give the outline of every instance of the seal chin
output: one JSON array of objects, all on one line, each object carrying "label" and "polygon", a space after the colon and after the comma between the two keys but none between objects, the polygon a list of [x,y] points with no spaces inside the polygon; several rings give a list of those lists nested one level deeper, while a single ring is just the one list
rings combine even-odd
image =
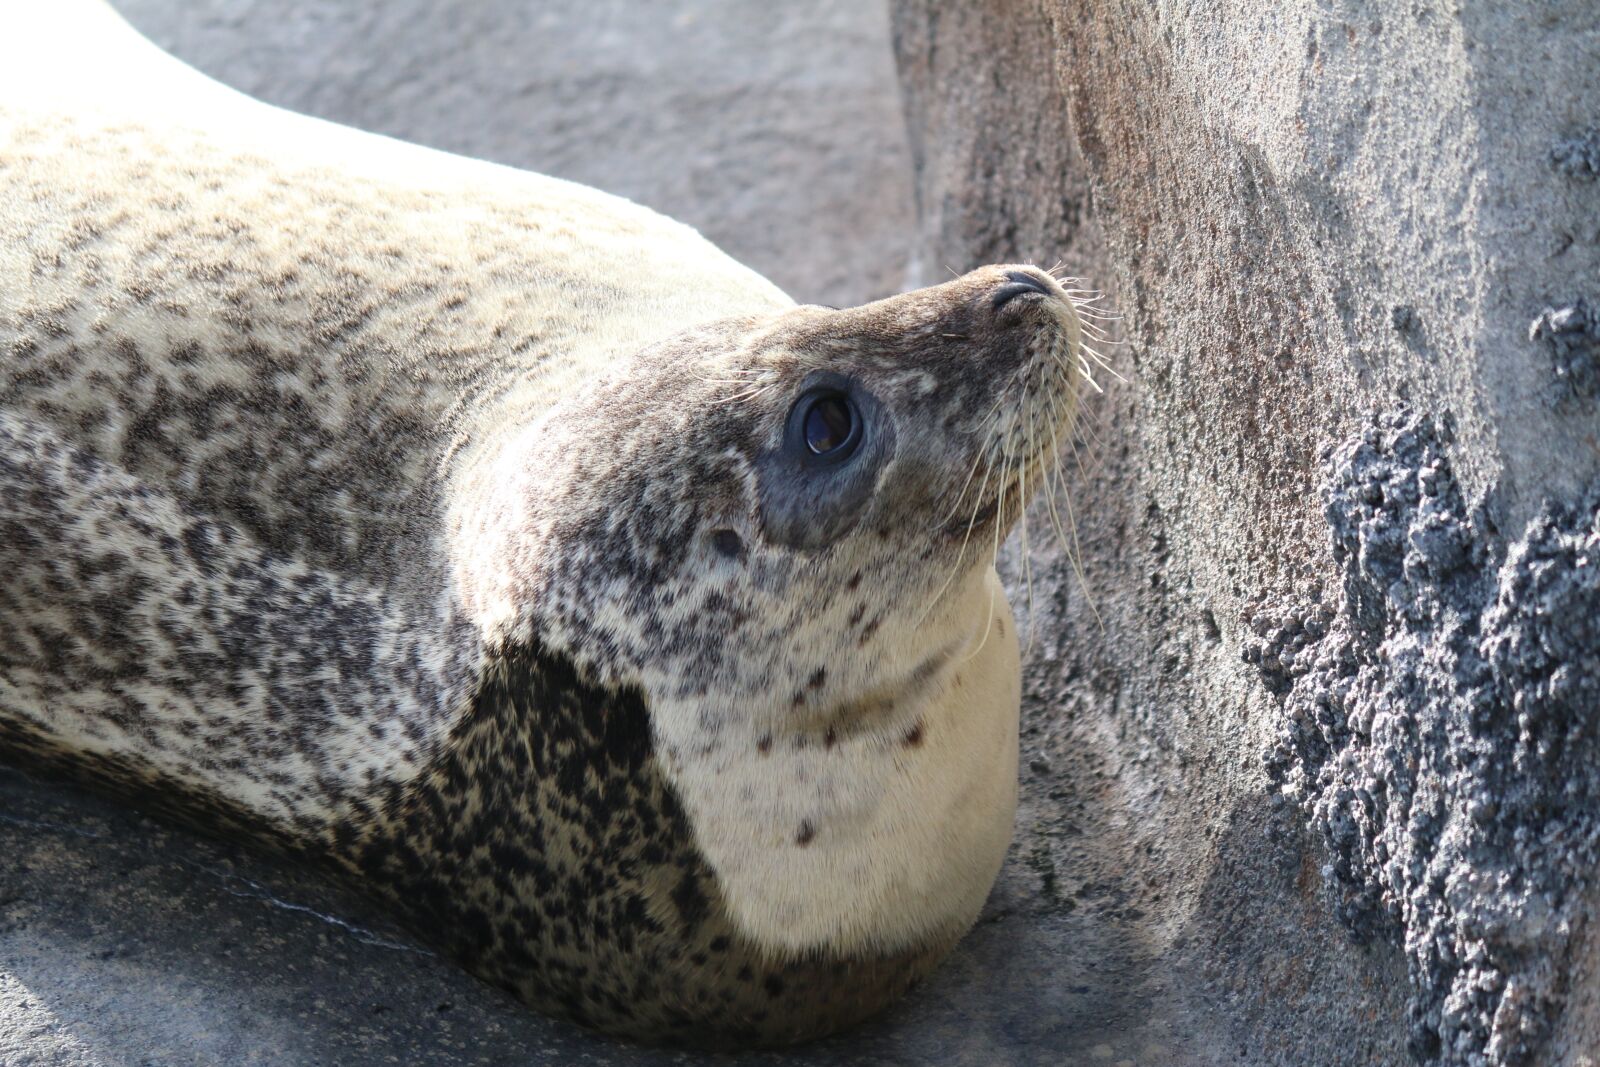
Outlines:
[{"label": "seal chin", "polygon": [[[709,749],[673,742],[674,709],[657,708],[657,728],[676,755],[666,765],[734,925],[755,944],[781,957],[895,952],[954,941],[975,919],[1009,845],[1016,802],[1019,689],[1018,649],[1009,604],[991,567],[974,568],[938,627],[959,626],[960,632],[907,635],[906,648],[920,650],[921,658],[904,660],[914,681],[896,681],[900,702],[865,729],[826,741],[804,735],[727,737]],[[945,651],[928,660],[929,645]]]}]

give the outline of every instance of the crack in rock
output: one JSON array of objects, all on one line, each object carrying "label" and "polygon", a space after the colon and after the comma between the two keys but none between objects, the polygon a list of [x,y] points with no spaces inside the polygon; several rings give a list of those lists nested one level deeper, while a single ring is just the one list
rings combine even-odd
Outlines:
[{"label": "crack in rock", "polygon": [[[367,927],[308,906],[280,898],[262,883],[239,874],[189,861],[182,861],[184,865],[215,879],[223,890],[232,896],[260,901],[271,907],[307,916],[345,932],[360,943],[391,950],[431,957],[437,955],[428,949],[384,937]],[[236,883],[245,887],[236,889]]]}]

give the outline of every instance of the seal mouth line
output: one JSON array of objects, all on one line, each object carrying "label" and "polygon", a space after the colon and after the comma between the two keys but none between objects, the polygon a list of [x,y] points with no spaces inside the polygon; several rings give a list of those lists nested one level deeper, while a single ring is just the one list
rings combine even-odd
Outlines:
[{"label": "seal mouth line", "polygon": [[[970,522],[971,527],[980,528],[985,525],[998,514],[999,504],[998,499],[983,507],[974,514]],[[958,531],[947,527],[946,534],[952,534]],[[962,524],[957,523],[957,529]]]},{"label": "seal mouth line", "polygon": [[[837,730],[838,737],[848,737],[912,717],[912,711],[920,710],[942,674],[963,650],[963,641],[955,641],[944,646],[918,663],[909,673],[866,694],[834,704],[807,719],[807,728],[819,732],[825,728],[831,733]],[[838,730],[840,723],[850,723],[849,729]]]}]

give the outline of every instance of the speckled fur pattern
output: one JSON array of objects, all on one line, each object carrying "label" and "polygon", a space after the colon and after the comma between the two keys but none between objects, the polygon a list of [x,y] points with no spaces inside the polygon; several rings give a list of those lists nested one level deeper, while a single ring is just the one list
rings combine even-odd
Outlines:
[{"label": "speckled fur pattern", "polygon": [[[881,1009],[935,965],[973,921],[1008,845],[1015,799],[1017,648],[990,558],[1070,420],[1080,378],[1074,305],[1050,277],[1028,267],[987,267],[945,285],[850,310],[798,307],[685,228],[600,193],[290,116],[232,94],[162,57],[96,4],[73,0],[0,17],[0,40],[71,23],[78,67],[41,47],[1,48],[0,210],[0,740],[7,756],[72,775],[177,817],[319,861],[379,897],[477,973],[541,1008],[632,1038],[707,1046],[788,1043],[835,1030]],[[821,379],[850,381],[873,413],[869,479],[837,500],[785,467],[785,420],[797,397]],[[89,84],[103,66],[125,92]]]},{"label": "speckled fur pattern", "polygon": [[0,704],[28,725],[40,746],[134,759],[162,778],[215,790],[287,829],[313,833],[380,784],[413,774],[432,753],[477,666],[470,630],[446,601],[431,610],[396,599],[381,587],[271,554],[235,524],[209,517],[4,410],[0,415],[0,555],[6,576],[0,590]]},{"label": "speckled fur pattern", "polygon": [[440,931],[442,944],[483,976],[545,1010],[617,1033],[654,1042],[732,1047],[788,1043],[865,1018],[899,996],[947,952],[955,935],[899,952],[780,956],[751,943],[730,922],[714,875],[695,846],[693,829],[657,761],[642,693],[585,683],[566,658],[525,646],[495,662],[473,711],[459,726],[448,754],[414,787],[385,807],[388,815],[374,827],[342,830],[334,846],[418,928]]},{"label": "speckled fur pattern", "polygon": [[[895,950],[966,927],[993,878],[1009,832],[1016,736],[1001,729],[1000,705],[1013,702],[993,663],[1016,655],[1004,622],[992,628],[989,611],[1004,597],[986,580],[989,545],[1014,518],[1037,465],[1004,454],[1016,441],[996,408],[1027,409],[1029,395],[1069,396],[1077,379],[1057,362],[1062,297],[995,315],[989,305],[1010,269],[987,268],[945,285],[846,311],[804,307],[756,321],[733,319],[687,332],[619,363],[574,404],[562,406],[525,435],[511,437],[479,476],[501,491],[464,492],[452,534],[464,598],[481,625],[515,643],[533,634],[603,678],[639,681],[649,694],[664,758],[709,856],[733,892],[729,900],[746,931],[793,952],[833,946]],[[823,552],[789,552],[763,544],[761,480],[790,400],[813,374],[842,366],[871,387],[894,417],[895,454],[853,531]],[[992,690],[972,709],[954,696],[964,668]],[[733,531],[742,549],[730,560],[713,546],[716,531]],[[974,518],[991,495],[1004,505],[990,520]],[[478,568],[476,559],[516,563]]]}]

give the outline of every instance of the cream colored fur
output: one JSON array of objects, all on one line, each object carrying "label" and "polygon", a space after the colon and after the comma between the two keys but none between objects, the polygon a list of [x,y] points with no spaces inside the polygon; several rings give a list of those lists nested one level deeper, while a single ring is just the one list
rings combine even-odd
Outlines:
[{"label": "cream colored fur", "polygon": [[[896,950],[960,932],[973,922],[996,876],[1012,835],[1018,754],[1019,675],[1018,648],[1010,608],[992,567],[975,567],[934,618],[888,635],[872,687],[895,694],[895,707],[869,729],[837,740],[832,750],[812,739],[801,748],[780,734],[767,757],[752,757],[762,733],[761,716],[732,718],[723,744],[706,753],[696,744],[701,708],[666,704],[657,711],[657,730],[670,754],[666,764],[696,827],[698,841],[719,878],[737,927],[760,943],[785,949]],[[931,655],[939,657],[935,673],[920,687],[909,678]],[[795,847],[800,832],[811,836],[806,848]],[[921,742],[904,742],[915,729]]]}]

